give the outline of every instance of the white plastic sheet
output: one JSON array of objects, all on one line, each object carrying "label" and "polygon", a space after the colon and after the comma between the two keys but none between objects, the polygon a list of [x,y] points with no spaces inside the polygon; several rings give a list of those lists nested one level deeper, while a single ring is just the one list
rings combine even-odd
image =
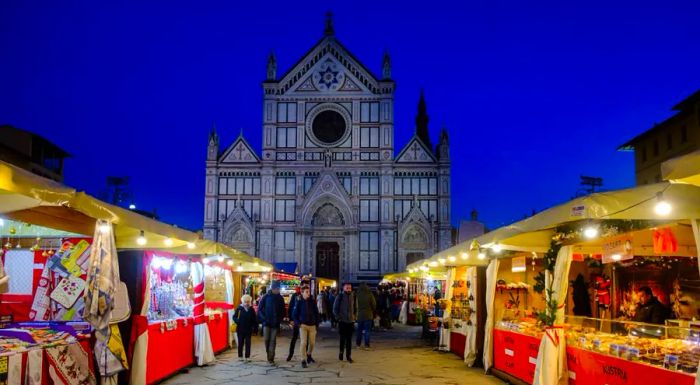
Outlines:
[{"label": "white plastic sheet", "polygon": [[496,291],[497,276],[499,268],[500,262],[498,259],[494,259],[490,263],[486,271],[486,285],[485,302],[487,314],[486,313],[485,334],[483,357],[484,370],[487,371],[493,366],[493,333],[495,317],[494,318],[495,312],[494,303]]}]

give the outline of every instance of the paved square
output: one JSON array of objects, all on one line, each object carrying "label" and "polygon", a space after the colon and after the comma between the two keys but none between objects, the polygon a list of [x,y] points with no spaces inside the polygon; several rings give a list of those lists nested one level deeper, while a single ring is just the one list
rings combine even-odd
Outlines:
[{"label": "paved square", "polygon": [[450,353],[435,352],[418,338],[420,329],[415,327],[399,326],[392,330],[384,332],[376,332],[372,334],[373,350],[365,351],[353,348],[353,364],[338,360],[338,346],[337,333],[326,324],[322,326],[317,339],[316,350],[313,356],[317,363],[311,365],[306,370],[301,367],[298,344],[294,359],[290,362],[286,362],[290,331],[283,332],[283,337],[278,338],[276,356],[277,366],[273,367],[266,362],[263,342],[260,337],[253,337],[252,363],[238,362],[236,349],[232,349],[217,356],[217,363],[208,367],[200,368],[191,368],[188,373],[180,374],[166,381],[167,385],[195,384],[202,385],[245,383],[250,384],[361,384],[365,385],[434,384],[460,384],[489,385],[504,384],[500,380],[483,374],[483,369],[468,369],[460,358]]}]

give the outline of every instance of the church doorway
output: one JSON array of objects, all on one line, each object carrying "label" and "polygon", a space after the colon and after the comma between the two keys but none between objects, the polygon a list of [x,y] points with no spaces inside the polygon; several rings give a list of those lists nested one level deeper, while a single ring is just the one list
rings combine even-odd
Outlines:
[{"label": "church doorway", "polygon": [[337,242],[318,242],[316,248],[316,277],[326,278],[334,280],[339,280],[339,257],[340,247]]}]

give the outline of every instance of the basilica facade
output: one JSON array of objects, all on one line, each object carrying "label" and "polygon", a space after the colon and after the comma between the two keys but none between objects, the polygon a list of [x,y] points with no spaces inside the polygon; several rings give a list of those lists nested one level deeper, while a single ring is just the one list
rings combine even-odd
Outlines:
[{"label": "basilica facade", "polygon": [[379,281],[385,273],[402,271],[411,262],[431,255],[451,245],[450,204],[450,163],[448,137],[444,128],[435,147],[430,142],[425,101],[421,92],[416,120],[415,135],[397,153],[394,138],[394,97],[395,83],[391,76],[391,63],[388,53],[383,56],[381,76],[375,76],[337,40],[330,17],[326,22],[324,36],[291,68],[279,77],[274,54],[268,58],[266,79],[263,83],[262,153],[255,152],[242,135],[227,147],[221,147],[215,129],[210,133],[207,152],[204,236],[300,273],[335,279],[342,282]]}]

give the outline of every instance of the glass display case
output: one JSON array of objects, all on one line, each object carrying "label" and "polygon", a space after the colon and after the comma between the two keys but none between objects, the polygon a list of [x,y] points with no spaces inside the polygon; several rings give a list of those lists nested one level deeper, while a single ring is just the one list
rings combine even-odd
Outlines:
[{"label": "glass display case", "polygon": [[700,329],[674,326],[647,324],[628,321],[608,320],[571,316],[567,316],[565,322],[567,341],[567,346],[583,349],[632,361],[637,361],[648,364],[691,374],[696,373],[700,359]]}]

